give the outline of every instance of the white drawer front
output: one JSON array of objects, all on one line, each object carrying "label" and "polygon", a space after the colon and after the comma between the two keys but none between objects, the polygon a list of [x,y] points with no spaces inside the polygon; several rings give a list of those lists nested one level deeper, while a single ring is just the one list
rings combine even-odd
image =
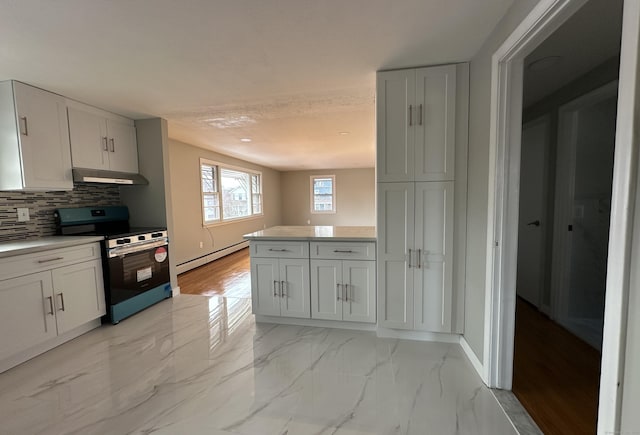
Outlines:
[{"label": "white drawer front", "polygon": [[0,259],[0,280],[11,278],[73,264],[84,261],[92,260],[101,258],[100,243],[95,241],[95,243],[87,244],[64,248],[50,250]]},{"label": "white drawer front", "polygon": [[336,259],[359,260],[375,260],[376,256],[376,250],[375,243],[363,242],[311,242],[311,258],[324,259]]},{"label": "white drawer front", "polygon": [[251,241],[250,246],[251,256],[265,258],[309,258],[309,242],[284,241],[275,241],[271,242],[263,241]]}]

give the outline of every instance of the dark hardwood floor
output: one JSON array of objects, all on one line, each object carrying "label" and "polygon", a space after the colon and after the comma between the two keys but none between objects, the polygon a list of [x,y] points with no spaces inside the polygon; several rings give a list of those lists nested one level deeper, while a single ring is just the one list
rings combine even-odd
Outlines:
[{"label": "dark hardwood floor", "polygon": [[178,283],[181,293],[188,294],[210,296],[221,296],[241,298],[251,298],[250,264],[249,249],[246,248],[226,256],[207,264],[186,272],[178,276]]},{"label": "dark hardwood floor", "polygon": [[513,392],[545,434],[596,434],[596,427],[601,356],[599,352],[542,314],[533,306],[518,298],[516,309],[516,325],[514,363]]}]

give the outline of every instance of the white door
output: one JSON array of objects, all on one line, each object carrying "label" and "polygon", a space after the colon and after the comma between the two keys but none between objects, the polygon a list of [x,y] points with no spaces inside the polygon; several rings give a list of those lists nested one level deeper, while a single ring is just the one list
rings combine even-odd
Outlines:
[{"label": "white door", "polygon": [[115,171],[133,173],[138,173],[138,160],[136,136],[135,127],[127,122],[121,122],[111,119],[107,119],[107,129],[109,140],[108,148],[109,150],[110,170]]},{"label": "white door", "polygon": [[259,258],[251,257],[251,275],[252,303],[253,313],[262,315],[279,316],[280,314],[281,299],[280,295],[279,262],[278,258]]},{"label": "white door", "polygon": [[367,322],[371,323],[375,322],[376,316],[376,307],[375,303],[376,299],[375,270],[375,262],[371,261],[345,261],[343,263],[342,273],[344,294],[343,299],[343,317],[345,321]]},{"label": "white door", "polygon": [[342,261],[338,260],[311,260],[311,317],[315,319],[334,320],[342,320],[342,300],[343,296],[342,285],[343,280],[342,271]]},{"label": "white door", "polygon": [[94,260],[55,269],[52,271],[57,324],[60,335],[106,314],[101,260]]},{"label": "white door", "polygon": [[84,111],[74,107],[68,108],[70,142],[71,147],[73,167],[95,169],[109,169],[109,163],[108,140],[106,128],[106,121],[104,117],[97,114]]},{"label": "white door", "polygon": [[311,318],[310,309],[310,265],[308,259],[279,259],[279,273],[281,288],[281,317]]},{"label": "white door", "polygon": [[378,181],[413,181],[414,171],[415,110],[415,70],[378,72],[377,79],[376,105],[377,109],[377,173]]},{"label": "white door", "polygon": [[71,157],[69,141],[69,134],[66,110],[66,103],[63,97],[18,82],[14,82],[16,109],[18,114],[19,132],[24,169],[24,183],[26,188],[72,189]]},{"label": "white door", "polygon": [[433,332],[451,332],[452,292],[453,228],[454,181],[446,182],[430,182],[416,183],[415,204],[415,232],[417,255],[414,286],[414,329]]},{"label": "white door", "polygon": [[51,272],[46,271],[8,280],[0,281],[0,326],[2,330],[0,337],[0,360],[56,337],[57,333],[55,318],[55,310],[53,300]]},{"label": "white door", "polygon": [[518,240],[517,279],[516,289],[517,295],[537,307],[541,307],[545,272],[544,264],[545,260],[545,241],[548,231],[553,227],[546,221],[547,183],[548,174],[547,165],[549,154],[549,117],[546,116],[525,124],[522,128],[519,213]]},{"label": "white door", "polygon": [[414,240],[414,195],[415,183],[378,183],[378,244],[377,265],[378,273],[377,277],[378,289],[378,318],[380,326],[397,329],[413,329],[413,282]]},{"label": "white door", "polygon": [[414,125],[415,131],[415,181],[441,181],[454,179],[454,171],[456,96],[456,64],[436,67],[421,68],[416,71],[416,104]]}]

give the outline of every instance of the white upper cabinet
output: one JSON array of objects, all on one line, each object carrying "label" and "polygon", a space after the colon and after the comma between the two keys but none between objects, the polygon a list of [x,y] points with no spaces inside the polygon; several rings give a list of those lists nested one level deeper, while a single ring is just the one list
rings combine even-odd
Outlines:
[{"label": "white upper cabinet", "polygon": [[69,135],[66,112],[66,102],[64,97],[15,81],[0,82],[0,133],[2,137],[0,144],[0,190],[30,190],[35,191],[58,190],[69,190],[73,188],[69,142]]},{"label": "white upper cabinet", "polygon": [[138,159],[135,127],[132,120],[73,101],[68,101],[69,130],[73,167],[133,173],[138,173]]},{"label": "white upper cabinet", "polygon": [[427,181],[445,181],[454,179],[454,171],[456,96],[456,64],[435,67],[379,72],[377,78],[377,173],[379,182]]}]

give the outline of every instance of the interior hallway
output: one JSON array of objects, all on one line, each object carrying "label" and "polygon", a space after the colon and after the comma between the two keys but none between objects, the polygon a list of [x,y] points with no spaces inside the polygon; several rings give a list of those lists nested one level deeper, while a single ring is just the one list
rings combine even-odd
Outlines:
[{"label": "interior hallway", "polygon": [[516,309],[516,325],[514,363],[513,392],[545,434],[594,434],[596,430],[600,365],[601,356],[599,352],[548,318],[534,307],[518,297]]}]

